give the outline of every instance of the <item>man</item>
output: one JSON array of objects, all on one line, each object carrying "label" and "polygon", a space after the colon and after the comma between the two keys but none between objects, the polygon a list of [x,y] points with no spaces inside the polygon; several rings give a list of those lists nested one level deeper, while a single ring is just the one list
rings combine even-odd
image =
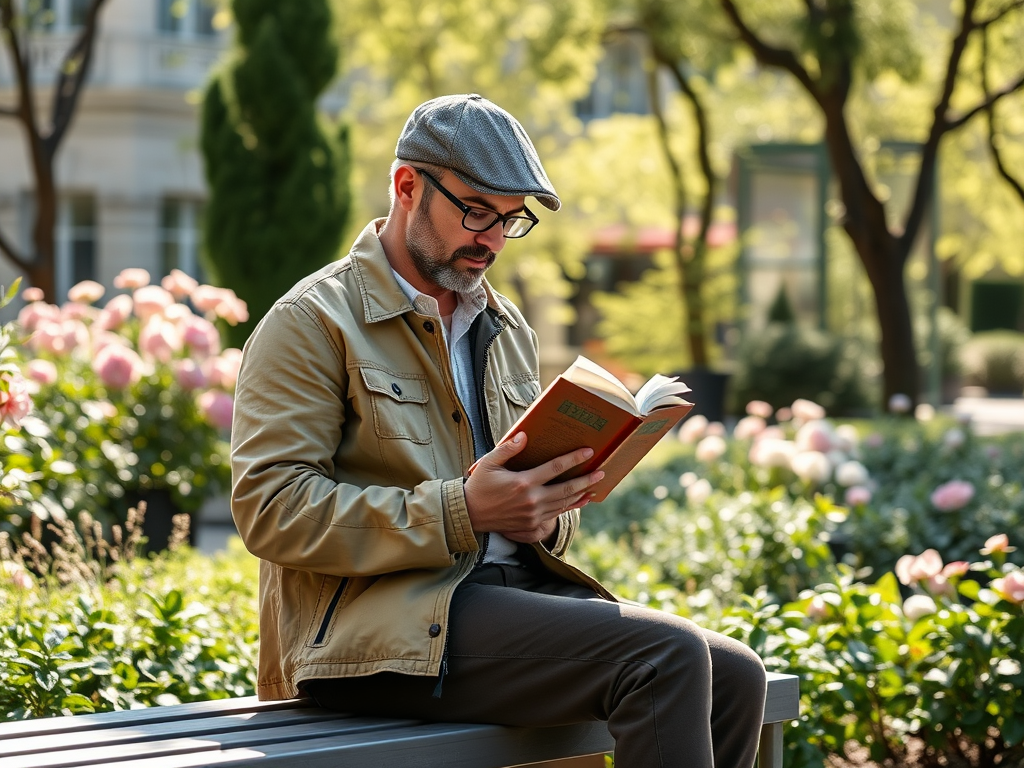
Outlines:
[{"label": "man", "polygon": [[246,345],[236,393],[233,433],[233,513],[245,545],[261,559],[259,696],[268,700],[309,694],[322,706],[364,714],[534,726],[607,719],[619,768],[662,766],[744,768],[754,763],[766,686],[762,662],[743,645],[675,616],[617,601],[600,584],[562,560],[598,472],[551,486],[547,482],[590,455],[582,449],[529,471],[512,473],[502,465],[525,446],[525,437],[494,446],[539,393],[537,339],[514,304],[492,290],[483,276],[509,238],[525,236],[537,222],[526,196],[555,211],[561,205],[528,136],[513,116],[476,94],[431,99],[412,113],[397,143],[388,217],[368,224],[346,257],[312,275],[277,302]]}]

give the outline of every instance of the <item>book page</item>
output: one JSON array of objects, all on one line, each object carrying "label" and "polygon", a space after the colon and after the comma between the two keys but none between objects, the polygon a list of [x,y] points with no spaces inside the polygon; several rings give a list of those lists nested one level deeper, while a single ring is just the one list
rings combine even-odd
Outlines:
[{"label": "book page", "polygon": [[633,395],[616,377],[602,367],[583,356],[578,356],[576,360],[561,376],[606,400],[625,409],[635,416],[640,416],[641,412]]},{"label": "book page", "polygon": [[682,395],[690,391],[690,388],[676,377],[667,377],[657,373],[637,392],[635,399],[641,414],[646,415],[660,407],[688,404]]}]

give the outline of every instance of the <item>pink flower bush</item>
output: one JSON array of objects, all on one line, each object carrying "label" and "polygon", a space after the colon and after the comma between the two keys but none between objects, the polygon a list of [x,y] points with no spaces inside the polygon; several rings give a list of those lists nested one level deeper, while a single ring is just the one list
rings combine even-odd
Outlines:
[{"label": "pink flower bush", "polygon": [[968,504],[973,498],[976,490],[971,482],[959,480],[952,480],[937,487],[930,496],[933,506],[940,511],[947,512],[959,510]]},{"label": "pink flower bush", "polygon": [[115,287],[121,289],[137,289],[146,286],[150,284],[150,274],[147,270],[139,268],[126,268],[114,278],[113,282]]},{"label": "pink flower bush", "polygon": [[708,421],[706,417],[700,414],[696,414],[690,416],[683,421],[678,432],[677,436],[680,441],[684,443],[695,443],[701,439],[704,435],[708,425]]},{"label": "pink flower bush", "polygon": [[133,298],[125,293],[111,299],[101,312],[96,322],[97,327],[106,330],[115,330],[125,323],[132,314],[134,306]]},{"label": "pink flower bush", "polygon": [[170,274],[161,279],[161,286],[179,300],[187,298],[194,291],[198,288],[199,284],[195,279],[178,269],[172,269]]},{"label": "pink flower bush", "polygon": [[92,304],[99,300],[105,293],[105,288],[100,284],[91,280],[85,280],[72,287],[68,292],[68,298],[71,302],[87,304]]},{"label": "pink flower bush", "polygon": [[727,447],[727,443],[721,436],[715,435],[709,435],[701,440],[697,445],[695,449],[695,456],[697,460],[705,463],[717,460],[726,453]]},{"label": "pink flower bush", "polygon": [[737,422],[733,432],[733,438],[743,440],[753,438],[765,430],[767,425],[763,417],[756,415],[748,415]]},{"label": "pink flower bush", "polygon": [[857,461],[846,461],[836,467],[835,475],[835,479],[838,484],[845,487],[858,486],[864,486],[869,480],[869,474],[864,465]]},{"label": "pink flower bush", "polygon": [[144,364],[140,356],[132,350],[119,344],[110,344],[102,349],[93,360],[92,368],[104,385],[117,390],[121,390],[139,381],[143,372]]},{"label": "pink flower bush", "polygon": [[213,390],[202,393],[198,399],[199,407],[209,422],[215,427],[225,431],[230,430],[233,416],[233,398],[226,393]]},{"label": "pink flower bush", "polygon": [[767,402],[759,400],[754,400],[747,403],[745,411],[749,415],[759,417],[762,419],[768,419],[773,415],[774,411],[773,407]]},{"label": "pink flower bush", "polygon": [[797,420],[803,422],[817,421],[825,418],[826,414],[825,409],[821,406],[813,401],[801,398],[794,401],[791,407],[792,417]]},{"label": "pink flower bush", "polygon": [[919,555],[904,555],[896,562],[895,571],[899,581],[905,585],[910,586],[940,574],[943,568],[943,564],[940,554],[934,549],[928,549]]},{"label": "pink flower bush", "polygon": [[1010,546],[1007,534],[1004,533],[993,536],[986,540],[984,548],[979,551],[984,555],[989,555],[997,552],[1002,553],[1006,553],[1016,551],[1015,547]]},{"label": "pink flower bush", "polygon": [[57,367],[54,363],[48,360],[38,359],[33,359],[25,366],[25,371],[29,378],[38,383],[46,385],[50,385],[56,382],[58,375]]},{"label": "pink flower bush", "polygon": [[792,458],[790,464],[792,471],[803,481],[816,485],[820,485],[828,481],[832,473],[832,466],[827,456],[821,452],[813,451],[803,451],[795,454]]},{"label": "pink flower bush", "polygon": [[1024,571],[1016,570],[1005,575],[1004,577],[995,579],[990,583],[990,588],[1004,599],[1012,603],[1019,605],[1024,604]]},{"label": "pink flower bush", "polygon": [[844,496],[844,500],[847,505],[853,507],[862,506],[870,503],[872,499],[873,495],[870,489],[864,486],[853,486],[846,489]]},{"label": "pink flower bush", "polygon": [[21,376],[15,373],[0,372],[0,424],[6,424],[16,428],[20,425],[21,420],[25,418],[32,409],[33,405],[26,382]]},{"label": "pink flower bush", "polygon": [[903,612],[907,619],[913,622],[917,621],[925,616],[936,613],[937,609],[935,601],[930,597],[926,595],[912,595],[903,602]]}]

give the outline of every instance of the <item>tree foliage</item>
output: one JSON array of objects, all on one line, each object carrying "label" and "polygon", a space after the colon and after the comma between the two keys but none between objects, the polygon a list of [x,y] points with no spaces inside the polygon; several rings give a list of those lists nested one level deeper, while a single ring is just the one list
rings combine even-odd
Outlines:
[{"label": "tree foliage", "polygon": [[334,124],[317,113],[317,99],[334,77],[339,57],[331,11],[326,0],[291,0],[285,4],[264,0],[233,0],[232,9],[238,31],[231,50],[211,78],[204,95],[202,115],[202,148],[211,195],[205,223],[206,263],[213,283],[232,287],[249,306],[250,320],[232,329],[232,343],[240,346],[276,299],[301,278],[336,258],[350,205],[348,130],[345,124]]}]

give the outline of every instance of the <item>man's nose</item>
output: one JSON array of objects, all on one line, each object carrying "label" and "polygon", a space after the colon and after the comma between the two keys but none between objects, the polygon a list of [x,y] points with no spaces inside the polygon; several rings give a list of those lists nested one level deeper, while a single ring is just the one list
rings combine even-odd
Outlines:
[{"label": "man's nose", "polygon": [[496,254],[504,247],[506,240],[501,222],[497,222],[495,225],[483,232],[477,233],[475,240],[476,243],[485,247]]}]

